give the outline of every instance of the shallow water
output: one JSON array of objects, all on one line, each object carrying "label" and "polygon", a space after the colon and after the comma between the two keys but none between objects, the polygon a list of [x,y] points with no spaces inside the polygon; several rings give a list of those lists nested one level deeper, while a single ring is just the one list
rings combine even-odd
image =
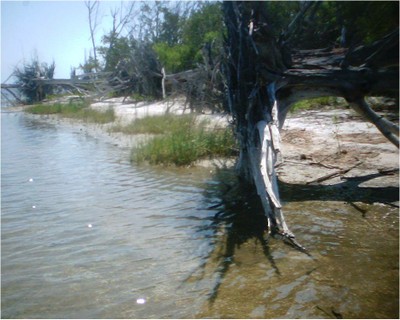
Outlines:
[{"label": "shallow water", "polygon": [[258,204],[233,199],[225,203],[219,193],[235,182],[232,172],[206,169],[166,169],[132,166],[128,161],[129,151],[96,139],[72,127],[55,126],[18,113],[2,113],[2,205],[2,280],[2,318],[190,318],[197,317],[270,318],[328,318],[332,317],[391,318],[398,317],[398,208],[358,198],[351,204],[352,199],[312,197],[307,190],[306,201],[301,201],[300,190],[282,186],[282,197],[285,201],[284,212],[298,239],[309,251],[309,256],[273,238],[264,246],[261,241],[264,219],[258,215]]}]

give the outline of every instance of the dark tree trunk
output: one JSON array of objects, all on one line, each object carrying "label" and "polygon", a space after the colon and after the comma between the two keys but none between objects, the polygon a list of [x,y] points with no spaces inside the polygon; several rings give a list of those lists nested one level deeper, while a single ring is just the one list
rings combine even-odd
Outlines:
[{"label": "dark tree trunk", "polygon": [[[227,41],[227,63],[225,67],[227,103],[236,125],[236,132],[240,147],[240,155],[237,167],[239,174],[245,181],[255,187],[262,202],[265,214],[268,219],[269,234],[282,236],[296,246],[301,247],[295,240],[284,220],[279,195],[275,170],[276,161],[280,161],[280,137],[278,128],[282,127],[288,111],[293,103],[303,99],[325,96],[343,96],[353,108],[371,122],[395,145],[399,145],[398,135],[399,131],[398,126],[379,116],[368,106],[364,99],[365,95],[398,95],[398,29],[382,40],[369,46],[361,47],[351,52],[345,48],[298,51],[291,54],[286,50],[284,41],[276,41],[266,19],[264,2],[228,2],[223,3],[224,16],[228,32]],[[295,23],[313,5],[308,5],[295,19]],[[288,32],[295,30],[294,24],[290,24]],[[397,47],[397,60],[393,55]],[[284,34],[284,38],[289,38],[290,34]]]},{"label": "dark tree trunk", "polygon": [[283,61],[281,52],[262,14],[262,2],[255,3],[249,2],[224,2],[224,11],[228,33],[227,55],[229,59],[226,69],[228,106],[236,123],[236,131],[240,146],[240,154],[237,168],[241,177],[248,183],[255,187],[263,205],[264,211],[268,220],[269,232],[273,235],[281,235],[294,241],[294,237],[286,225],[282,212],[282,206],[280,202],[276,174],[274,168],[280,154],[280,143],[277,102],[276,98],[277,86],[277,81],[286,68]]}]

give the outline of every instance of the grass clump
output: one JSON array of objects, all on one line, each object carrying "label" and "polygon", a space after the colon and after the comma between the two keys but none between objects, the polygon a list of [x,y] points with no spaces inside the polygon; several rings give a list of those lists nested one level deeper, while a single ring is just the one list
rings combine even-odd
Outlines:
[{"label": "grass clump", "polygon": [[[212,130],[206,128],[207,121],[197,122],[195,117],[190,115],[186,116],[167,115],[168,122],[164,121],[163,128],[157,126],[157,130],[163,134],[151,138],[147,141],[140,144],[132,150],[131,156],[131,160],[136,163],[147,162],[151,164],[173,165],[180,166],[190,165],[197,160],[206,158],[217,157],[225,157],[234,155],[236,144],[231,128],[214,129]],[[150,123],[154,124],[154,119],[150,119]],[[162,117],[156,120],[160,121]]]},{"label": "grass clump", "polygon": [[77,116],[78,119],[81,119],[87,122],[91,122],[96,123],[103,124],[115,121],[115,115],[114,111],[111,107],[105,111],[99,111],[92,109],[88,108],[86,109],[82,109]]},{"label": "grass clump", "polygon": [[52,114],[58,114],[64,117],[72,118],[82,120],[86,122],[98,123],[102,124],[115,121],[115,117],[114,110],[110,108],[106,111],[100,111],[89,108],[87,103],[83,102],[71,102],[67,104],[58,103],[50,104],[40,104],[29,107],[26,111],[33,114],[47,115]]}]

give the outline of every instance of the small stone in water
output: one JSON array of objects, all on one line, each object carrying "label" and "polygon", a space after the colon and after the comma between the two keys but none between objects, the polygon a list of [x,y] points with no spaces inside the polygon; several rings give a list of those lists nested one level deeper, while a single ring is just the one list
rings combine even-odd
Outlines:
[{"label": "small stone in water", "polygon": [[29,182],[33,182],[33,178],[31,178],[30,177]]},{"label": "small stone in water", "polygon": [[146,300],[142,298],[139,298],[136,300],[137,304],[145,304],[146,302]]},{"label": "small stone in water", "polygon": [[92,224],[88,224],[88,228],[92,228]]},{"label": "small stone in water", "polygon": [[31,207],[34,209],[37,207],[34,205]]}]

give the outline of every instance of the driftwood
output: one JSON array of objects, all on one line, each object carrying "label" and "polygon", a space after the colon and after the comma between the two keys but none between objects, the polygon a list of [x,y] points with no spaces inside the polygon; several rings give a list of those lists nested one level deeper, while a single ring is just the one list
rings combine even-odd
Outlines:
[{"label": "driftwood", "polygon": [[[79,93],[85,95],[91,94],[94,92],[100,94],[111,90],[109,84],[108,86],[109,78],[113,73],[108,72],[102,72],[100,73],[88,73],[81,75],[72,77],[71,79],[56,79],[36,78],[32,78],[29,83],[29,87],[36,88],[40,92],[44,86],[55,88],[59,88],[68,89]],[[5,83],[1,85],[1,89],[12,93],[10,89],[23,89],[24,84],[13,83],[13,84]],[[12,96],[17,99],[15,95]],[[41,98],[45,98],[44,96]]]},{"label": "driftwood", "polygon": [[[84,95],[96,96],[100,98],[108,97],[110,93],[117,92],[126,96],[134,92],[137,86],[142,80],[140,77],[127,75],[121,77],[120,72],[116,73],[110,72],[95,72],[74,76],[70,79],[55,79],[35,78],[31,79],[29,85],[39,90],[45,86],[55,88],[60,88]],[[185,95],[189,104],[197,103],[202,104],[207,100],[209,107],[222,99],[219,99],[223,92],[218,92],[215,85],[214,87],[216,68],[208,72],[204,68],[199,67],[195,69],[167,75],[163,67],[160,73],[149,71],[147,76],[157,79],[160,83],[160,87],[163,98],[166,98],[168,94]],[[10,89],[22,89],[24,85],[15,83],[11,84],[5,83],[1,85],[1,89],[6,91],[10,94],[17,100],[21,102]]]},{"label": "driftwood", "polygon": [[200,112],[205,108],[214,112],[222,109],[222,98],[224,94],[221,86],[220,65],[218,64],[212,67],[206,64],[204,65],[199,65],[197,68],[173,74],[163,74],[162,81],[162,90],[165,97],[169,95],[182,95],[186,97],[186,105],[188,105],[190,109]]},{"label": "driftwood", "polygon": [[[228,107],[234,118],[237,136],[240,144],[240,155],[238,163],[238,171],[240,176],[255,187],[263,205],[265,215],[268,220],[268,230],[271,235],[280,235],[299,248],[302,248],[295,240],[284,219],[276,180],[275,167],[280,155],[278,128],[282,128],[288,111],[293,103],[303,99],[326,96],[337,96],[344,97],[354,109],[372,123],[395,145],[399,145],[398,137],[399,131],[398,126],[383,118],[370,108],[364,99],[365,95],[387,95],[397,97],[399,85],[398,72],[398,29],[379,42],[350,51],[344,48],[294,51],[288,54],[284,47],[284,41],[276,41],[266,21],[262,2],[224,2],[224,16],[228,31],[227,52],[228,61],[225,70]],[[319,4],[304,5],[304,10],[295,17],[295,22],[289,26],[288,31],[282,38],[288,40],[296,28],[296,23],[307,10]],[[347,170],[340,170],[332,175],[343,174]],[[397,47],[397,59],[392,57],[395,51]],[[331,174],[321,180],[330,178]]]},{"label": "driftwood", "polygon": [[353,165],[348,168],[342,169],[340,169],[336,171],[323,176],[310,181],[306,182],[306,184],[310,184],[319,183],[333,178],[338,176],[343,175],[363,163],[364,162],[360,161]]}]

